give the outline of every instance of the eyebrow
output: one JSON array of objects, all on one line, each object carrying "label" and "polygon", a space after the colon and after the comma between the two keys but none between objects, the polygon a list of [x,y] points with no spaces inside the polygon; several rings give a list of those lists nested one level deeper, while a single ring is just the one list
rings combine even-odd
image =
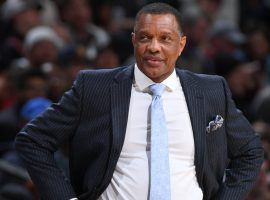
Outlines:
[{"label": "eyebrow", "polygon": [[[134,33],[136,30],[136,32],[141,33],[149,33],[147,28],[143,28],[145,29],[141,29],[137,30],[139,29],[134,29]],[[163,30],[161,31],[159,28],[159,32],[167,34],[173,34],[173,31],[169,31]]]},{"label": "eyebrow", "polygon": [[[136,31],[135,29],[134,32],[134,33],[141,34],[149,35],[149,32],[145,29],[141,29]],[[173,32],[165,31],[163,31],[159,34],[165,34],[166,35],[173,36]],[[184,36],[183,35],[182,32],[179,31],[177,32],[180,37]]]}]

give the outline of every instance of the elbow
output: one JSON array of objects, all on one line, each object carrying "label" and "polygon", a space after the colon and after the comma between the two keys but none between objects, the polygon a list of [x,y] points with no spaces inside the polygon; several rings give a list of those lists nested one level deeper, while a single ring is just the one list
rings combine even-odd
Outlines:
[{"label": "elbow", "polygon": [[36,142],[33,137],[28,134],[24,129],[23,130],[19,132],[15,138],[14,143],[14,147],[19,156],[22,158],[26,156],[26,157],[34,153],[35,151]]},{"label": "elbow", "polygon": [[16,151],[19,155],[23,154],[23,151],[24,153],[26,149],[29,144],[29,140],[26,135],[26,133],[22,132],[20,132],[20,134],[19,132],[15,138],[14,142],[14,146]]}]

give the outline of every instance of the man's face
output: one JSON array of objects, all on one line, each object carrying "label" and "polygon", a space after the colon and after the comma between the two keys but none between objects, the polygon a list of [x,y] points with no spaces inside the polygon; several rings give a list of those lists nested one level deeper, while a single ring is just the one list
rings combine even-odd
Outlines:
[{"label": "man's face", "polygon": [[171,14],[142,14],[139,18],[135,26],[135,30],[132,34],[132,39],[136,61],[139,68],[143,73],[155,82],[161,82],[169,76],[173,72],[177,58],[181,53],[184,47],[186,42],[186,38],[184,36],[180,37],[180,31],[175,17]]},{"label": "man's face", "polygon": [[85,30],[85,27],[90,23],[91,19],[92,12],[91,8],[88,3],[87,0],[71,0],[64,10],[63,11],[63,16],[65,20],[75,28],[80,30]]},{"label": "man's face", "polygon": [[57,61],[58,51],[58,50],[55,45],[51,42],[46,40],[42,40],[33,45],[33,46],[29,54],[28,53],[28,58],[30,61],[31,65],[33,65],[33,67],[39,67],[43,64],[48,62],[49,63],[54,63]]}]

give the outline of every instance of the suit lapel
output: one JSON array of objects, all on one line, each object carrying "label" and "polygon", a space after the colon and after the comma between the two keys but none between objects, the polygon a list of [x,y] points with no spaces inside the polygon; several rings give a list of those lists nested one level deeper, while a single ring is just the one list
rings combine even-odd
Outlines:
[{"label": "suit lapel", "polygon": [[205,144],[206,139],[205,136],[205,129],[206,123],[205,118],[204,97],[201,89],[199,84],[196,79],[186,72],[181,70],[177,69],[177,73],[180,78],[181,85],[185,96],[188,108],[192,126],[194,138],[195,150],[195,166],[197,179],[200,186],[202,189],[202,176],[204,160]]},{"label": "suit lapel", "polygon": [[131,91],[133,76],[134,67],[131,66],[124,69],[115,76],[115,80],[110,89],[111,101],[112,126],[112,138],[110,154],[109,158],[107,171],[104,179],[102,187],[106,187],[109,183],[114,170],[124,142],[128,116]]},{"label": "suit lapel", "polygon": [[[124,142],[125,135],[128,116],[131,91],[132,84],[134,72],[134,67],[130,66],[122,71],[116,75],[115,80],[110,89],[111,101],[112,127],[112,138],[111,149],[109,158],[107,171],[102,184],[99,190],[103,191],[111,181],[111,177],[113,173]],[[204,160],[205,142],[205,125],[204,98],[199,85],[195,79],[190,76],[187,72],[177,69],[177,73],[180,78],[180,80],[184,93],[186,99],[190,117],[193,130],[194,139],[195,147],[195,162],[196,174],[199,185],[202,187],[202,176]]]}]

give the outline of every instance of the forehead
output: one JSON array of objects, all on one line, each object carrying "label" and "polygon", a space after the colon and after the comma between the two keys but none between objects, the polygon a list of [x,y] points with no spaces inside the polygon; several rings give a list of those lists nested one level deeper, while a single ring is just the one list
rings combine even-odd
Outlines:
[{"label": "forehead", "polygon": [[142,14],[137,21],[135,25],[135,31],[145,31],[153,29],[160,30],[164,30],[172,32],[179,32],[179,28],[178,24],[174,15],[170,14]]}]

